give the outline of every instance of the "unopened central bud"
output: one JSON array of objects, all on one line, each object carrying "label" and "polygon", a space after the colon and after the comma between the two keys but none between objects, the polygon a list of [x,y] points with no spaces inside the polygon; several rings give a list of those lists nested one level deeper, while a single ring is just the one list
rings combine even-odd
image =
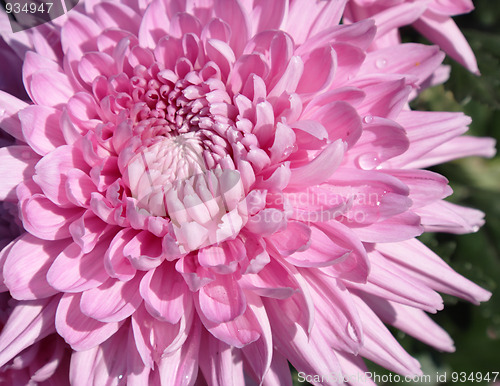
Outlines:
[{"label": "unopened central bud", "polygon": [[165,197],[175,184],[198,174],[203,174],[207,169],[205,162],[202,157],[203,150],[200,142],[193,131],[180,135],[163,138],[137,153],[128,164],[128,180],[132,195],[138,202],[139,206],[153,215],[163,217],[168,214]]}]

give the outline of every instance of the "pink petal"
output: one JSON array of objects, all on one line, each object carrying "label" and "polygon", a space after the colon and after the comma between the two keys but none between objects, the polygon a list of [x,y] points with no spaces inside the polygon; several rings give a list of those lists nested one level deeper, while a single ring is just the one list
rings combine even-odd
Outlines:
[{"label": "pink petal", "polygon": [[[35,72],[32,76],[30,85],[29,86],[31,90],[33,101],[40,105],[59,108],[63,105],[66,104],[75,91],[66,75],[61,73],[44,69]],[[47,93],[48,89],[50,89],[51,93]]]},{"label": "pink petal", "polygon": [[445,232],[457,234],[471,233],[478,231],[480,227],[484,224],[484,213],[478,210],[461,206],[444,201],[438,201],[417,209],[415,211],[421,218],[421,222],[425,230],[429,232]]},{"label": "pink petal", "polygon": [[67,53],[70,48],[80,55],[85,52],[97,51],[96,39],[103,30],[90,18],[79,12],[69,13],[68,20],[64,25],[61,31],[61,42],[64,53]]},{"label": "pink petal", "polygon": [[[340,371],[340,369],[332,349],[328,347],[326,342],[317,335],[317,328],[313,327],[311,334],[306,333],[300,326],[296,324],[294,319],[290,319],[287,315],[282,312],[287,309],[276,307],[265,301],[266,309],[273,332],[274,344],[277,350],[284,355],[297,370],[309,374],[328,374],[334,372]],[[298,309],[294,312],[301,312]]]},{"label": "pink petal", "polygon": [[62,292],[81,292],[98,286],[105,282],[108,278],[102,260],[102,256],[108,246],[109,240],[104,239],[92,252],[86,254],[82,252],[78,245],[73,243],[67,246],[53,261],[47,273],[47,280],[52,287]]},{"label": "pink petal", "polygon": [[186,302],[190,301],[190,294],[187,286],[175,269],[174,264],[163,263],[162,265],[146,273],[140,283],[140,293],[146,304],[146,307],[151,315],[160,320],[173,324],[178,323],[186,307]]},{"label": "pink petal", "polygon": [[424,231],[420,217],[416,214],[408,211],[383,221],[375,223],[365,227],[356,228],[354,231],[359,238],[364,242],[393,242],[405,240],[421,235]]},{"label": "pink petal", "polygon": [[225,344],[239,348],[241,348],[257,340],[261,335],[261,328],[259,324],[259,321],[251,308],[247,307],[244,313],[230,321],[221,323],[208,320],[200,309],[198,302],[195,302],[198,313],[203,324],[208,331],[223,344]]},{"label": "pink petal", "polygon": [[97,18],[97,22],[103,29],[110,28],[126,28],[136,35],[138,32],[138,26],[140,25],[141,17],[132,9],[125,4],[104,2],[97,4],[94,8],[94,14]]},{"label": "pink petal", "polygon": [[311,3],[306,0],[296,0],[291,4],[287,21],[286,30],[293,38],[297,45],[304,43],[309,37],[318,33],[327,28],[338,24],[341,18],[346,2],[345,0],[321,3],[322,2]]},{"label": "pink petal", "polygon": [[243,292],[237,282],[229,275],[218,275],[216,279],[202,287],[198,293],[199,307],[204,317],[214,323],[222,323],[231,321],[244,313],[246,308],[246,301]]},{"label": "pink petal", "polygon": [[73,168],[86,169],[87,167],[83,159],[80,151],[72,146],[67,145],[59,147],[42,158],[36,165],[36,172],[32,179],[40,186],[46,197],[56,204],[63,206],[72,206],[66,195],[66,184],[67,178],[66,174]]},{"label": "pink petal", "polygon": [[451,57],[463,65],[470,71],[474,73],[479,74],[476,60],[473,52],[459,28],[450,17],[445,16],[434,13],[428,10],[422,16],[422,17],[413,24],[416,29],[426,37],[439,46]]},{"label": "pink petal", "polygon": [[141,46],[154,49],[155,45],[165,35],[164,31],[168,31],[170,23],[165,7],[164,1],[156,0],[151,2],[143,16],[138,35]]},{"label": "pink petal", "polygon": [[495,145],[496,143],[495,139],[491,138],[482,138],[467,136],[459,136],[461,137],[454,138],[439,147],[432,150],[419,159],[405,166],[415,168],[428,167],[458,159],[473,156],[492,158],[496,153]]},{"label": "pink petal", "polygon": [[96,52],[85,53],[78,65],[78,72],[82,80],[91,86],[93,82],[97,77],[102,75],[108,77],[116,73],[115,63],[114,59],[110,56],[104,53]]},{"label": "pink petal", "polygon": [[24,136],[31,148],[39,154],[43,156],[61,146],[65,144],[60,127],[60,122],[61,112],[51,107],[32,105],[34,106],[29,106],[19,113],[19,118],[21,122]]},{"label": "pink petal", "polygon": [[121,323],[103,323],[87,316],[80,311],[80,304],[81,294],[70,294],[68,293],[63,295],[58,306],[55,321],[56,330],[66,341],[75,350],[79,351],[92,349],[105,341],[119,330]]},{"label": "pink petal", "polygon": [[465,278],[454,271],[438,256],[418,240],[412,239],[401,242],[390,244],[378,244],[376,248],[392,261],[397,263],[407,274],[437,291],[453,295],[477,304],[490,298],[491,293],[483,289]]},{"label": "pink petal", "polygon": [[200,249],[198,253],[198,261],[200,265],[206,268],[210,268],[214,273],[223,274],[233,273],[237,268],[238,262],[244,258],[246,252],[243,243],[238,239],[226,241],[218,245],[214,245]]},{"label": "pink petal", "polygon": [[16,187],[22,182],[29,179],[33,174],[35,169],[35,165],[38,160],[38,156],[34,154],[30,147],[26,146],[10,146],[6,147],[0,148],[0,164],[2,167],[0,170],[0,178],[1,182],[0,187],[0,200],[11,201],[17,201],[16,192]]},{"label": "pink petal", "polygon": [[346,286],[357,288],[361,290],[386,299],[434,313],[443,308],[443,301],[440,295],[421,282],[406,274],[405,271],[389,261],[376,251],[370,252],[371,270],[368,279],[368,283],[363,285],[350,283]]},{"label": "pink petal", "polygon": [[374,310],[384,323],[387,323],[437,349],[443,351],[451,352],[455,351],[453,341],[450,336],[423,311],[418,309],[382,299],[371,295],[363,294],[363,300]]},{"label": "pink petal", "polygon": [[410,3],[402,2],[404,3],[389,7],[373,16],[377,26],[377,34],[375,42],[386,34],[394,30],[412,23],[418,19],[426,9],[426,5],[421,3]]},{"label": "pink petal", "polygon": [[214,6],[215,15],[226,22],[230,27],[232,32],[231,37],[230,44],[234,51],[237,57],[240,56],[248,39],[250,31],[250,22],[247,15],[242,8],[240,2],[235,0],[230,0],[222,4],[221,2],[215,1]]},{"label": "pink petal", "polygon": [[109,247],[106,251],[104,257],[104,263],[107,273],[112,277],[124,281],[130,280],[135,276],[136,270],[130,262],[130,260],[125,257],[123,253],[123,249],[136,234],[135,230],[129,228],[127,229],[123,229],[118,232],[109,245]]},{"label": "pink petal", "polygon": [[153,317],[146,311],[145,307],[140,307],[138,311],[134,313],[131,320],[136,346],[145,366],[153,368],[155,362],[159,362],[162,357],[172,354],[179,350],[187,340],[193,321],[192,307],[186,309],[184,314],[179,323],[173,325],[169,323],[159,321]]},{"label": "pink petal", "polygon": [[264,378],[263,383],[265,385],[292,385],[293,383],[292,378],[287,359],[281,354],[276,350],[274,350],[271,365],[267,373]]},{"label": "pink petal", "polygon": [[291,169],[291,175],[288,187],[302,187],[316,185],[325,181],[334,173],[342,161],[346,149],[346,145],[343,141],[339,139],[327,146],[319,155],[306,165],[297,168]]},{"label": "pink petal", "polygon": [[419,362],[408,354],[398,343],[376,315],[373,312],[361,299],[354,297],[356,306],[359,310],[365,333],[365,343],[362,349],[360,350],[360,354],[388,369],[397,373],[410,376],[422,374]]},{"label": "pink petal", "polygon": [[247,345],[241,349],[243,354],[246,359],[250,369],[251,369],[259,381],[262,381],[265,375],[270,368],[273,354],[273,341],[270,323],[264,306],[259,296],[253,295],[248,295],[248,306],[253,312],[261,328],[261,334],[260,339]]},{"label": "pink petal", "polygon": [[124,256],[127,257],[135,268],[141,270],[148,270],[156,267],[162,263],[164,257],[162,253],[162,244],[161,239],[146,231],[141,231],[136,235],[124,246],[123,251]]},{"label": "pink petal", "polygon": [[273,245],[282,256],[291,256],[293,257],[296,252],[301,252],[308,249],[312,241],[312,232],[310,227],[303,223],[294,221],[289,221],[285,230],[283,230],[272,235],[269,239]]},{"label": "pink petal", "polygon": [[83,314],[102,322],[120,322],[134,313],[142,303],[142,298],[138,288],[143,275],[138,274],[132,280],[125,282],[111,278],[101,285],[83,292],[80,303],[80,308]]},{"label": "pink petal", "polygon": [[[100,345],[89,350],[73,352],[71,359],[70,376],[71,385],[81,386],[91,384],[106,384],[116,380],[117,381],[127,373],[127,355],[125,355],[130,349],[134,350],[134,348],[128,346],[128,336],[129,328],[124,326],[110,338]],[[109,362],[109,358],[113,358],[113,361]]]},{"label": "pink petal", "polygon": [[56,256],[69,244],[67,240],[62,241],[48,242],[37,238],[28,233],[25,233],[17,239],[7,254],[3,272],[5,283],[14,298],[22,300],[41,299],[56,294],[58,291],[51,287],[46,278],[47,273]]},{"label": "pink petal", "polygon": [[72,222],[78,218],[83,214],[81,209],[71,208],[61,208],[40,194],[35,194],[30,198],[21,202],[21,208],[23,224],[25,229],[34,235],[45,240],[58,240],[66,238],[70,236],[70,232],[69,228]]},{"label": "pink petal", "polygon": [[75,243],[81,248],[82,252],[87,253],[93,250],[99,239],[104,236],[106,231],[109,230],[109,226],[91,212],[87,210],[82,216],[70,225],[70,232]]},{"label": "pink petal", "polygon": [[444,54],[440,51],[438,46],[429,46],[418,44],[408,43],[375,51],[368,54],[360,70],[369,73],[390,73],[409,74],[415,76],[420,80],[416,83],[420,84],[428,78],[437,68],[444,58]]},{"label": "pink petal", "polygon": [[55,296],[44,299],[33,301],[27,301],[17,302],[13,309],[11,310],[7,321],[3,327],[0,336],[0,365],[3,366],[26,348],[31,346],[45,337],[54,332],[54,317],[60,297]]},{"label": "pink petal", "polygon": [[217,385],[243,385],[245,382],[243,370],[243,363],[240,352],[236,349],[205,332],[202,336],[199,355],[203,358],[207,358],[207,360],[203,360],[199,363],[201,372],[208,384]]},{"label": "pink petal", "polygon": [[329,45],[327,46],[318,48],[302,57],[304,64],[304,70],[301,78],[296,90],[297,93],[305,95],[319,93],[327,88],[333,80],[337,65],[337,56],[335,50]]},{"label": "pink petal", "polygon": [[[336,255],[338,261],[334,264],[322,269],[322,271],[332,276],[337,277],[351,281],[362,283],[366,282],[367,275],[370,269],[370,264],[364,246],[356,235],[351,229],[336,221],[331,221],[315,225],[319,230],[331,240],[327,240],[323,236],[321,241],[317,247],[320,253],[328,254],[324,247],[332,242],[338,246],[333,251],[340,250]],[[343,249],[349,253],[346,257]],[[316,248],[313,243],[312,248]]]},{"label": "pink petal", "polygon": [[[408,138],[410,142],[410,147],[408,151],[386,162],[384,166],[391,168],[411,167],[417,168],[429,166],[425,161],[422,163],[423,156],[439,146],[448,143],[451,139],[460,135],[467,131],[467,126],[471,122],[470,118],[461,113],[402,111],[397,120],[399,124],[403,126],[407,133]],[[425,166],[418,166],[421,164]]]},{"label": "pink petal", "polygon": [[22,130],[20,121],[17,115],[19,111],[23,109],[28,106],[28,104],[9,94],[5,92],[0,90],[0,124],[3,130],[4,130],[15,138],[24,141],[24,138]]},{"label": "pink petal", "polygon": [[253,293],[265,297],[269,297],[279,299],[285,299],[291,296],[299,287],[298,283],[291,277],[286,269],[273,258],[267,265],[256,274],[248,273],[242,276],[238,283],[239,283],[242,289],[249,290]]},{"label": "pink petal", "polygon": [[356,355],[363,344],[363,329],[359,314],[354,306],[350,293],[340,281],[332,279],[318,272],[317,274],[303,270],[310,286],[312,295],[315,299],[315,309],[317,313],[315,316],[315,322],[318,328],[329,333],[324,335],[326,340],[338,351],[347,351]]},{"label": "pink petal", "polygon": [[188,336],[182,347],[171,354],[162,358],[158,366],[161,381],[167,384],[187,386],[191,386],[195,384],[199,370],[199,357],[201,349],[200,341],[201,333],[201,323],[198,321],[194,321],[188,334]]},{"label": "pink petal", "polygon": [[287,15],[289,5],[287,1],[283,0],[279,0],[271,2],[264,0],[259,0],[253,4],[252,14],[249,19],[252,20],[252,28],[251,35],[255,36],[258,32],[268,30],[279,30]]},{"label": "pink petal", "polygon": [[375,75],[373,76],[367,76],[360,79],[356,79],[350,82],[353,87],[358,87],[366,93],[366,97],[358,109],[358,113],[362,116],[366,116],[369,122],[372,115],[373,116],[392,119],[396,119],[404,106],[407,103],[409,95],[412,89],[411,82],[399,75],[389,75],[379,76]]},{"label": "pink petal", "polygon": [[389,170],[388,173],[398,178],[402,182],[410,188],[409,197],[412,201],[412,208],[416,208],[428,205],[428,204],[441,199],[450,195],[452,191],[448,185],[448,181],[445,177],[427,170]]},{"label": "pink petal", "polygon": [[340,139],[347,143],[349,149],[352,147],[360,137],[362,133],[362,124],[361,119],[354,108],[350,104],[340,101],[336,101],[325,105],[316,110],[312,113],[304,116],[323,125],[327,132],[328,140],[333,141]]}]

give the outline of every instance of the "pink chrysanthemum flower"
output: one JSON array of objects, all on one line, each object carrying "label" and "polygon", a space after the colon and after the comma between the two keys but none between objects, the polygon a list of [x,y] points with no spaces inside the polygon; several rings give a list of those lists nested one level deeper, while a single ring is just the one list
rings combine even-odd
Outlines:
[{"label": "pink chrysanthemum flower", "polygon": [[[420,168],[467,155],[493,155],[492,140],[461,137],[470,120],[461,113],[411,112],[406,105],[411,92],[426,80],[440,64],[444,56],[437,47],[409,44],[367,52],[377,31],[372,20],[338,26],[346,1],[165,1],[87,1],[56,24],[19,35],[27,48],[22,74],[32,105],[0,92],[1,127],[18,140],[16,144],[0,150],[0,199],[18,204],[25,232],[0,253],[5,288],[19,301],[45,302],[45,307],[33,307],[27,317],[49,323],[44,335],[36,322],[19,329],[16,341],[7,333],[0,334],[0,366],[55,329],[73,349],[69,379],[73,385],[130,384],[242,384],[249,379],[270,384],[291,384],[288,361],[305,374],[348,376],[364,371],[363,356],[401,374],[419,374],[419,365],[394,339],[383,323],[393,325],[440,350],[454,350],[450,337],[425,314],[443,308],[439,291],[477,302],[489,299],[489,293],[457,274],[414,237],[426,230],[462,233],[476,230],[482,223],[482,213],[442,201],[451,191],[444,177]],[[3,330],[10,331],[19,318],[10,317]]]},{"label": "pink chrysanthemum flower", "polygon": [[419,32],[433,43],[438,45],[452,58],[474,73],[479,74],[476,60],[474,54],[465,37],[452,19],[455,16],[471,12],[474,8],[472,0],[349,0],[344,17],[344,22],[354,22],[372,18],[376,21],[378,28],[376,37],[372,43],[372,47],[381,48],[400,44],[399,28],[410,24]]}]

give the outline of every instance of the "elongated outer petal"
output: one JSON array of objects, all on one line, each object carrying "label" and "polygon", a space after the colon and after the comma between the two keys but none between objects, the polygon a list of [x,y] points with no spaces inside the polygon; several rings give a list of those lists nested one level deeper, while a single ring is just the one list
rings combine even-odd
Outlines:
[{"label": "elongated outer petal", "polygon": [[46,241],[37,238],[28,233],[24,233],[23,235],[19,236],[7,253],[6,259],[3,272],[5,283],[13,297],[20,300],[28,300],[45,298],[55,294],[59,291],[50,286],[46,278],[47,273],[56,256],[68,245],[69,240],[55,241]]},{"label": "elongated outer petal", "polygon": [[[341,372],[339,365],[335,357],[333,350],[329,348],[326,342],[318,333],[318,328],[314,325],[311,332],[308,334],[293,320],[283,313],[283,308],[270,304],[265,298],[264,302],[271,326],[273,330],[274,344],[277,350],[286,356],[286,357],[298,371],[302,371],[308,374],[327,374]],[[294,312],[300,312],[299,309]]]},{"label": "elongated outer petal", "polygon": [[441,351],[453,352],[455,349],[451,337],[423,311],[416,308],[407,306],[367,294],[362,294],[363,299],[370,307],[381,319],[384,323],[388,323],[402,331]]},{"label": "elongated outer petal", "polygon": [[428,311],[433,313],[443,308],[443,301],[440,295],[434,291],[425,284],[408,274],[402,269],[376,251],[372,251],[369,253],[371,264],[371,270],[368,281],[365,285],[359,285],[356,283],[345,283],[348,287],[358,289],[396,302]]},{"label": "elongated outer petal", "polygon": [[0,366],[4,365],[22,351],[50,334],[54,332],[54,318],[56,310],[60,297],[55,296],[33,301],[22,301],[17,303],[11,311],[8,319],[4,326],[0,335]]},{"label": "elongated outer petal", "polygon": [[480,227],[484,224],[484,213],[476,209],[464,207],[448,202],[441,200],[430,204],[424,207],[418,208],[414,211],[421,217],[421,222],[425,230],[431,232],[445,232],[457,234],[471,233],[478,231]]},{"label": "elongated outer petal", "polygon": [[490,297],[491,293],[473,283],[456,272],[450,267],[438,256],[422,243],[414,239],[392,244],[378,244],[377,249],[386,256],[403,268],[407,274],[424,283],[435,290],[465,299],[473,303],[478,304],[483,301],[487,301]]},{"label": "elongated outer petal", "polygon": [[214,337],[207,332],[202,335],[200,356],[206,360],[200,361],[200,368],[208,384],[225,386],[238,385],[244,385],[243,363],[240,352],[233,347]]},{"label": "elongated outer petal", "polygon": [[490,158],[496,154],[495,146],[496,142],[494,138],[480,138],[469,136],[459,136],[461,137],[454,138],[440,146],[428,152],[417,160],[406,165],[406,167],[417,168],[422,168],[431,166],[457,159],[472,156],[476,156]]},{"label": "elongated outer petal", "polygon": [[80,311],[80,304],[81,294],[73,294],[65,293],[61,299],[57,308],[55,323],[57,332],[65,339],[67,343],[71,345],[73,349],[78,351],[91,349],[105,341],[120,329],[121,322],[117,322],[103,323],[87,316]]},{"label": "elongated outer petal", "polygon": [[474,73],[479,74],[476,60],[473,52],[459,28],[450,17],[427,11],[413,25],[417,30],[434,43],[439,45],[448,55],[466,67],[470,71]]},{"label": "elongated outer petal", "polygon": [[[176,351],[169,355],[162,358],[158,365],[161,380],[164,384],[168,385],[191,386],[195,384],[199,369],[201,347],[200,342],[202,327],[201,322],[194,320],[185,343]],[[206,359],[202,357],[202,362]]]},{"label": "elongated outer petal", "polygon": [[364,301],[355,296],[353,296],[362,321],[365,334],[365,343],[360,352],[361,355],[397,373],[410,376],[422,374],[419,362],[408,354],[399,344],[380,320]]},{"label": "elongated outer petal", "polygon": [[438,46],[429,46],[420,44],[408,43],[374,51],[368,54],[360,70],[367,73],[391,73],[408,74],[416,76],[419,84],[425,81],[437,68],[444,58],[444,53],[440,51]]},{"label": "elongated outer petal", "polygon": [[325,275],[320,273],[308,272],[310,271],[302,268],[301,273],[306,277],[311,289],[312,295],[315,299],[315,322],[319,329],[330,332],[324,336],[330,345],[338,350],[345,351],[357,354],[363,343],[363,329],[359,314],[354,306],[349,292],[341,281],[333,280]]},{"label": "elongated outer petal", "polygon": [[134,347],[128,347],[128,339],[129,325],[123,325],[120,330],[106,341],[100,345],[85,351],[74,351],[71,358],[70,373],[70,378],[71,384],[76,386],[95,385],[111,385],[116,386],[120,384],[120,377],[127,373],[127,354],[128,350],[134,350]]},{"label": "elongated outer petal", "polygon": [[24,141],[24,136],[22,130],[20,121],[17,114],[23,109],[28,106],[28,104],[9,94],[5,92],[0,90],[0,127],[9,134],[15,138]]},{"label": "elongated outer petal", "polygon": [[259,381],[262,381],[271,366],[273,353],[273,343],[271,327],[265,308],[260,297],[247,292],[248,306],[253,312],[261,328],[261,337],[256,341],[247,345],[241,349],[244,357],[250,368]]},{"label": "elongated outer petal", "polygon": [[29,146],[19,145],[0,148],[0,201],[17,201],[16,192],[16,188],[19,184],[33,175],[35,165],[39,158],[31,149]]}]

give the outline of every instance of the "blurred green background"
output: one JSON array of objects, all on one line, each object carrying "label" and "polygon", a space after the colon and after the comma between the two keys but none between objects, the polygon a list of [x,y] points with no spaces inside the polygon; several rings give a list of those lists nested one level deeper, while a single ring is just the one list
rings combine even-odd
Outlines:
[{"label": "blurred green background", "polygon": [[[391,330],[407,351],[421,361],[423,373],[432,375],[431,382],[412,382],[406,384],[417,385],[489,385],[493,382],[471,380],[455,383],[450,381],[451,372],[485,373],[500,372],[500,199],[500,155],[491,159],[484,159],[473,157],[448,163],[432,169],[448,178],[455,193],[448,199],[456,203],[479,209],[486,213],[486,224],[478,233],[465,235],[435,234],[425,234],[419,238],[438,254],[457,271],[493,293],[490,301],[476,306],[450,296],[444,296],[445,309],[432,317],[449,333],[455,342],[456,352],[452,353],[439,352],[395,329]],[[432,111],[462,111],[473,118],[468,135],[494,137],[500,144],[500,0],[474,0],[476,11],[454,19],[464,33],[476,55],[481,73],[480,77],[471,74],[458,64],[447,58],[444,62],[452,67],[450,79],[443,85],[426,90],[411,104],[414,109]],[[410,29],[402,31],[408,35],[409,40],[427,42]],[[382,375],[390,372],[372,363],[368,363],[370,370]],[[448,383],[436,383],[436,372],[448,374]],[[393,383],[383,383],[382,385],[402,385],[407,383]],[[500,386],[500,373],[496,383]]]}]

